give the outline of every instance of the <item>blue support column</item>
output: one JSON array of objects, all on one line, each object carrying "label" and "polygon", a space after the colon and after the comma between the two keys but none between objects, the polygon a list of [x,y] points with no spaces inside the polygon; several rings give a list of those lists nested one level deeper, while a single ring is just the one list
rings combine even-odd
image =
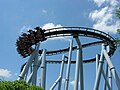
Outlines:
[{"label": "blue support column", "polygon": [[69,81],[70,71],[71,62],[72,52],[73,40],[71,40],[70,43],[70,47],[69,51],[68,62],[66,74],[65,86],[65,90],[68,90]]},{"label": "blue support column", "polygon": [[108,54],[106,50],[104,48],[103,52],[104,50],[104,56],[107,62],[111,72],[115,80],[116,84],[118,88],[118,90],[120,90],[120,80],[115,69],[115,68],[112,63]]},{"label": "blue support column", "polygon": [[62,78],[63,74],[64,66],[65,55],[63,55],[62,60],[60,72],[60,77],[61,77],[59,82],[58,89],[59,90],[61,90]]},{"label": "blue support column", "polygon": [[36,85],[37,78],[37,74],[38,62],[38,56],[40,43],[39,42],[36,46],[36,54],[33,65],[33,69],[32,82],[33,85]]},{"label": "blue support column", "polygon": [[74,85],[74,90],[78,90],[79,78],[79,74],[80,76],[80,89],[83,90],[84,90],[84,76],[83,67],[83,63],[82,50],[82,46],[78,36],[75,38],[78,45],[77,55],[76,58],[77,58],[76,61],[76,65],[75,78],[75,85],[74,83],[75,87]]},{"label": "blue support column", "polygon": [[32,64],[34,57],[35,59],[36,52],[36,48],[35,50],[31,55],[28,61],[24,67],[18,78],[18,80],[20,80],[24,79],[27,72],[28,72],[29,68]]},{"label": "blue support column", "polygon": [[[105,76],[107,80],[108,74],[108,63],[106,66],[106,75]],[[104,90],[106,90],[106,81],[104,79]]]},{"label": "blue support column", "polygon": [[99,64],[98,68],[95,82],[94,86],[94,90],[99,90],[99,86],[101,75],[103,68],[104,59],[103,56],[103,50],[105,47],[106,46],[102,45],[101,58],[100,56]]},{"label": "blue support column", "polygon": [[41,65],[41,86],[40,84],[41,88],[45,89],[46,83],[46,49],[43,49],[43,53]]}]

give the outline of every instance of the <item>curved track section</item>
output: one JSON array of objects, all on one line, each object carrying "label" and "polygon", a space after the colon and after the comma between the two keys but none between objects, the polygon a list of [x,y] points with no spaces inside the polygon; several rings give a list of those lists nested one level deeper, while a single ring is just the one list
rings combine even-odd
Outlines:
[{"label": "curved track section", "polygon": [[[65,53],[69,51],[69,47],[67,47],[67,48],[55,50],[51,51],[47,51],[46,54],[48,56],[60,54]],[[94,42],[85,44],[82,45],[82,48],[90,47],[91,46],[100,45],[102,43],[106,43],[102,41],[96,41],[98,42]],[[72,48],[73,51],[78,49],[77,46],[75,46],[73,47]],[[42,50],[39,50],[39,54],[42,54]]]},{"label": "curved track section", "polygon": [[81,27],[58,27],[60,28],[55,28],[49,29],[45,31],[45,37],[48,38],[60,37],[65,36],[73,36],[74,37],[78,35],[79,36],[89,37],[99,39],[97,40],[102,40],[99,42],[99,41],[95,43],[89,43],[87,46],[95,45],[96,44],[101,42],[102,44],[103,42],[108,45],[109,45],[110,49],[109,54],[111,57],[113,55],[116,49],[116,44],[115,39],[108,34],[98,30],[89,28]]},{"label": "curved track section", "polygon": [[[116,43],[114,39],[110,35],[98,30],[89,28],[81,27],[63,27],[55,28],[44,30],[43,31],[40,27],[36,27],[35,30],[36,31],[30,30],[28,31],[28,35],[27,33],[23,33],[18,39],[16,43],[17,47],[17,50],[19,54],[25,58],[26,57],[30,55],[34,50],[32,47],[34,45],[47,39],[52,38],[60,37],[69,36],[74,36],[72,37],[80,36],[94,38],[99,40],[97,42],[93,42],[82,45],[84,47],[82,48],[93,46],[91,45],[95,45],[99,44],[104,43],[110,47],[110,51],[107,53],[111,56],[113,55],[116,49]],[[62,53],[67,52],[68,52],[69,48],[68,46],[68,48],[57,50],[51,51],[47,51],[47,55],[53,55]],[[71,49],[76,50],[77,48],[77,46],[75,46]],[[39,50],[39,54],[41,54],[42,50]]]}]

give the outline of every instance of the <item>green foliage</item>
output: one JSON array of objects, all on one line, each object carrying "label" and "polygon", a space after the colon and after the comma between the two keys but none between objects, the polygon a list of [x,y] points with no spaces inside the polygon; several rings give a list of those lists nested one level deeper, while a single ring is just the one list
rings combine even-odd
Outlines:
[{"label": "green foliage", "polygon": [[116,42],[118,47],[120,47],[120,39],[118,38],[116,38]]},{"label": "green foliage", "polygon": [[25,83],[27,82],[23,80],[19,81],[17,80],[12,82],[8,81],[0,81],[0,90],[43,90],[43,89],[37,86],[28,84],[29,83]]},{"label": "green foliage", "polygon": [[1,81],[0,84],[0,90],[15,90],[12,84],[12,82],[8,81]]},{"label": "green foliage", "polygon": [[[116,18],[117,16],[120,20],[120,8],[116,10]],[[116,38],[116,42],[118,47],[120,47],[120,39],[118,38]],[[117,31],[120,35],[120,29],[117,29]]]},{"label": "green foliage", "polygon": [[33,85],[29,88],[26,89],[29,90],[44,90],[42,89],[41,89],[37,86]]},{"label": "green foliage", "polygon": [[120,8],[116,10],[116,15],[120,20]]},{"label": "green foliage", "polygon": [[120,29],[117,29],[117,31],[120,35]]},{"label": "green foliage", "polygon": [[[117,46],[118,47],[120,47],[120,39],[118,38],[114,39],[116,40]],[[119,33],[120,35],[120,29],[117,29],[117,33]]]}]

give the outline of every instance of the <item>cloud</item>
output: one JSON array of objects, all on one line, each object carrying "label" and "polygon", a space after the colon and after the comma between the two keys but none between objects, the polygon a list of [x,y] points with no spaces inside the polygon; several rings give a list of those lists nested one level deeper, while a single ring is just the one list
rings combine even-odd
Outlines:
[{"label": "cloud", "polygon": [[118,0],[106,0],[109,1],[107,2],[111,4],[110,5],[114,7],[115,5],[115,7],[120,3],[118,1],[120,0],[116,1]]},{"label": "cloud", "polygon": [[119,3],[118,2],[117,0],[93,0],[95,4],[99,7],[103,5],[104,4],[110,4],[111,6],[115,6]]},{"label": "cloud", "polygon": [[[60,29],[54,29],[51,28],[53,28],[64,27],[60,24],[49,23],[45,24],[41,27],[44,29],[51,29],[53,30],[50,31],[52,32],[53,31],[66,30],[68,30],[64,28]],[[62,40],[69,41],[70,40],[69,37],[55,37],[53,38],[48,39],[51,40],[59,40],[57,39]]]},{"label": "cloud", "polygon": [[6,69],[0,69],[0,77],[7,78],[11,77],[12,76],[11,71],[10,71]]},{"label": "cloud", "polygon": [[[119,3],[115,0],[110,0],[112,1],[108,0],[102,0],[104,2],[101,4],[105,3],[109,3],[104,5],[106,6],[102,7],[100,7],[100,8],[90,12],[89,16],[92,21],[94,21],[93,28],[101,30],[101,31],[113,33],[115,34],[116,33],[118,28],[120,28],[120,21],[115,18],[115,14],[116,8],[118,4]],[[99,6],[101,6],[97,4],[101,2],[99,2],[100,0],[94,0],[95,3]],[[97,1],[98,3],[96,3]]]},{"label": "cloud", "polygon": [[99,7],[106,1],[104,0],[94,0],[94,4],[95,2]]},{"label": "cloud", "polygon": [[[105,7],[100,10],[95,10],[90,13],[90,18],[94,21],[100,21],[100,23],[102,19],[100,19],[104,17],[102,16],[105,16],[108,12],[107,13],[108,7]],[[108,17],[108,19],[109,19],[109,18]]]},{"label": "cloud", "polygon": [[46,23],[48,24],[44,24],[42,28],[45,29],[49,29],[53,28],[64,27],[62,25],[58,24],[50,23]]}]

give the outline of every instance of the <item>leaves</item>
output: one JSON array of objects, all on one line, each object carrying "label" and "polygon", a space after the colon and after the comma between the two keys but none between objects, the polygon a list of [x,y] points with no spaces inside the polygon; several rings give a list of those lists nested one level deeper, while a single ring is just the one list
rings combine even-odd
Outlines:
[{"label": "leaves", "polygon": [[115,39],[118,47],[120,47],[120,39],[118,38]]},{"label": "leaves", "polygon": [[25,83],[27,82],[23,80],[19,81],[17,80],[12,82],[8,81],[0,81],[0,90],[44,90],[39,87],[34,85],[29,85],[31,84]]},{"label": "leaves", "polygon": [[120,29],[117,29],[117,31],[120,35]]},{"label": "leaves", "polygon": [[116,10],[116,15],[120,20],[120,8]]},{"label": "leaves", "polygon": [[[117,16],[120,20],[120,8],[116,10],[116,18]],[[120,47],[120,39],[118,38],[116,38],[116,42],[118,47]],[[117,31],[120,35],[120,29],[117,29]]]}]

